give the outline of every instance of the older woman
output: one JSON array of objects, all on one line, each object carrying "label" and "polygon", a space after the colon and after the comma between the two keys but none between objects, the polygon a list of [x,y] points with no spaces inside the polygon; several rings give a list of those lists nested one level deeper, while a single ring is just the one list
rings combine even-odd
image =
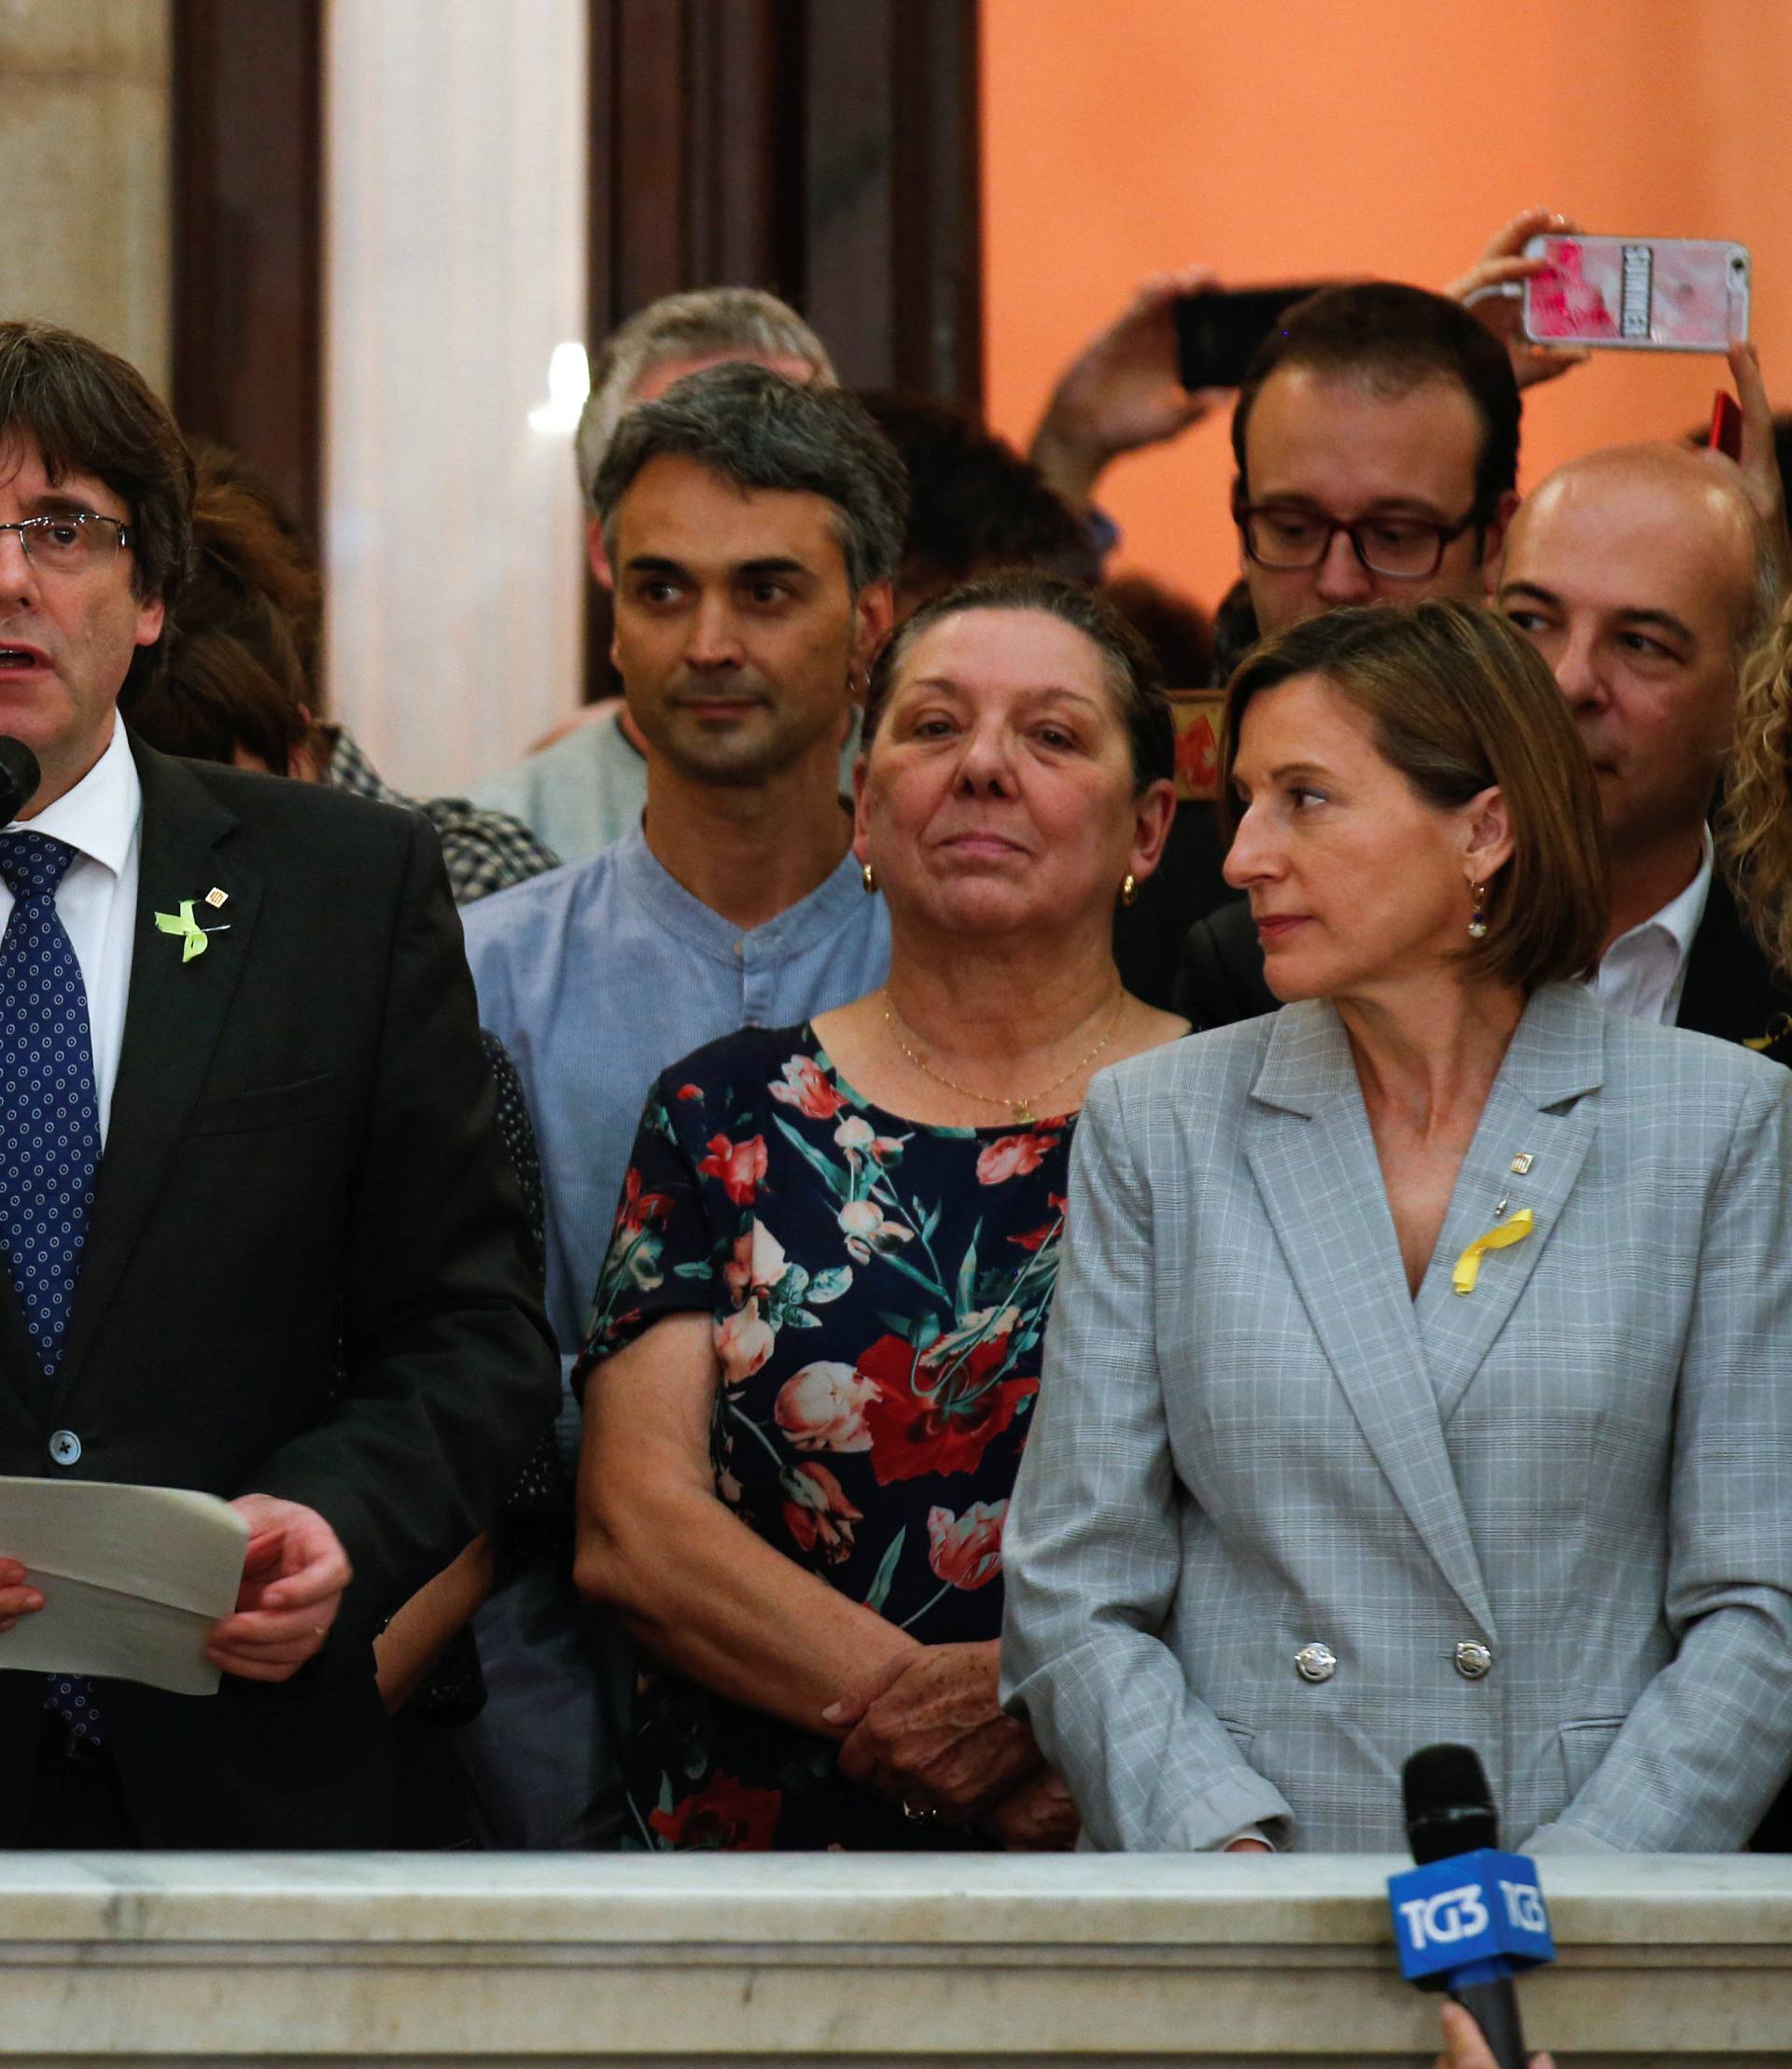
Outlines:
[{"label": "older woman", "polygon": [[586,1359],[577,1575],[584,1593],[619,1610],[650,1656],[630,1792],[647,1844],[805,1847],[1069,1843],[1075,1820],[1026,1728],[1001,1715],[997,1693],[1002,1525],[1038,1384],[1040,1346],[1057,1277],[1070,1140],[1090,1072],[1186,1030],[1123,991],[1109,947],[1113,908],[1155,864],[1173,810],[1169,709],[1134,636],[1087,593],[1040,576],[1009,574],[954,592],[909,617],[880,658],[870,688],[859,772],[856,854],[889,905],[892,964],[884,989],[796,1029],[743,1029],[667,1070],[649,1101],[600,1283]]},{"label": "older woman", "polygon": [[1237,821],[1226,874],[1248,892],[1281,1010],[1105,1073],[1086,1106],[1073,1157],[1069,1243],[1034,1430],[1008,1526],[1004,1686],[1101,1847],[1401,1850],[1399,1765],[1421,1743],[1458,1740],[1479,1751],[1512,1836],[1537,1850],[1714,1851],[1740,1846],[1791,1762],[1792,1396],[1783,1382],[1792,1305],[1785,1073],[1724,1043],[1610,1014],[1574,984],[1603,937],[1606,877],[1594,782],[1558,689],[1523,638],[1487,615],[1432,604],[1332,613],[1260,646],[1232,678],[1223,769]]}]

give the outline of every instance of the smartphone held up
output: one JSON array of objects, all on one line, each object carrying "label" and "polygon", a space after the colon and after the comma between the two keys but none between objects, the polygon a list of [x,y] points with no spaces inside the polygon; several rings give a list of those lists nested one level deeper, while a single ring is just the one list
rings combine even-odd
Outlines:
[{"label": "smartphone held up", "polygon": [[1239,386],[1254,355],[1289,308],[1317,291],[1325,283],[1311,283],[1231,289],[1207,288],[1178,297],[1173,305],[1180,384],[1188,391]]},{"label": "smartphone held up", "polygon": [[1524,257],[1544,259],[1546,267],[1523,284],[1523,334],[1537,344],[1661,351],[1720,352],[1749,334],[1750,254],[1741,244],[1722,241],[1541,234],[1525,244]]}]

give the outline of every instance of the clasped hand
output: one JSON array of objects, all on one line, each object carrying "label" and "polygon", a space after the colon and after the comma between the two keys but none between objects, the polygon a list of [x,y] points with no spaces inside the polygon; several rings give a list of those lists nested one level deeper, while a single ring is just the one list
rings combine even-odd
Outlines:
[{"label": "clasped hand", "polygon": [[998,1687],[999,1645],[989,1643],[932,1645],[891,1666],[824,1711],[825,1721],[849,1731],[838,1753],[841,1774],[916,1811],[980,1825],[1010,1850],[1054,1850],[1072,1844],[1079,1825],[1068,1792],[1047,1767],[1027,1726],[1001,1711]]}]

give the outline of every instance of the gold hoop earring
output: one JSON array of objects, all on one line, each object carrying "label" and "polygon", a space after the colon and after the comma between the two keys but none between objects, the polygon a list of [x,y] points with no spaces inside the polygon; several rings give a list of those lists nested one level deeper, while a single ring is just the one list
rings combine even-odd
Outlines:
[{"label": "gold hoop earring", "polygon": [[861,866],[861,881],[864,891],[868,894],[875,894],[878,888],[875,870],[872,862],[866,861]]},{"label": "gold hoop earring", "polygon": [[1473,907],[1467,928],[1467,932],[1471,938],[1477,941],[1485,937],[1488,931],[1488,927],[1484,906],[1486,888],[1482,883],[1470,886]]},{"label": "gold hoop earring", "polygon": [[1133,874],[1128,871],[1120,888],[1119,901],[1123,907],[1131,907],[1136,902],[1139,889],[1139,886]]}]

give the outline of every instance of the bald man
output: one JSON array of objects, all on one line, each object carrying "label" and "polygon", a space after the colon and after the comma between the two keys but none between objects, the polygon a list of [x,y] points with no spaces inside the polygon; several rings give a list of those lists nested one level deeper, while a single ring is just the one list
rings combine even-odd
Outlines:
[{"label": "bald man", "polygon": [[[1770,528],[1741,470],[1720,455],[1665,444],[1612,448],[1571,463],[1547,479],[1512,518],[1496,591],[1497,606],[1533,640],[1558,678],[1595,765],[1615,860],[1613,922],[1593,992],[1617,1009],[1738,1041],[1764,1037],[1792,1007],[1792,996],[1776,983],[1715,867],[1707,819],[1731,734],[1741,661],[1772,620],[1777,570]],[[1178,1003],[1197,1027],[1215,1027],[1275,1009],[1246,907],[1225,908],[1190,932]]]},{"label": "bald man", "polygon": [[[1532,640],[1556,675],[1593,762],[1613,853],[1613,921],[1592,991],[1616,1009],[1756,1046],[1792,1012],[1792,996],[1775,978],[1715,866],[1708,818],[1733,733],[1740,666],[1771,623],[1779,597],[1783,510],[1771,513],[1772,496],[1720,455],[1672,445],[1637,445],[1600,451],[1556,470],[1521,507],[1509,532],[1496,594],[1498,607]],[[1792,1852],[1792,1788],[1772,1807],[1752,1843],[1757,1852]]]},{"label": "bald man", "polygon": [[1613,852],[1613,919],[1593,991],[1617,1010],[1738,1041],[1763,1036],[1787,1006],[1715,871],[1708,817],[1732,736],[1740,664],[1772,620],[1777,579],[1770,543],[1735,466],[1718,454],[1656,443],[1603,450],[1560,468],[1523,503],[1509,531],[1497,593],[1498,607],[1538,650],[1560,683],[1593,763]]}]

